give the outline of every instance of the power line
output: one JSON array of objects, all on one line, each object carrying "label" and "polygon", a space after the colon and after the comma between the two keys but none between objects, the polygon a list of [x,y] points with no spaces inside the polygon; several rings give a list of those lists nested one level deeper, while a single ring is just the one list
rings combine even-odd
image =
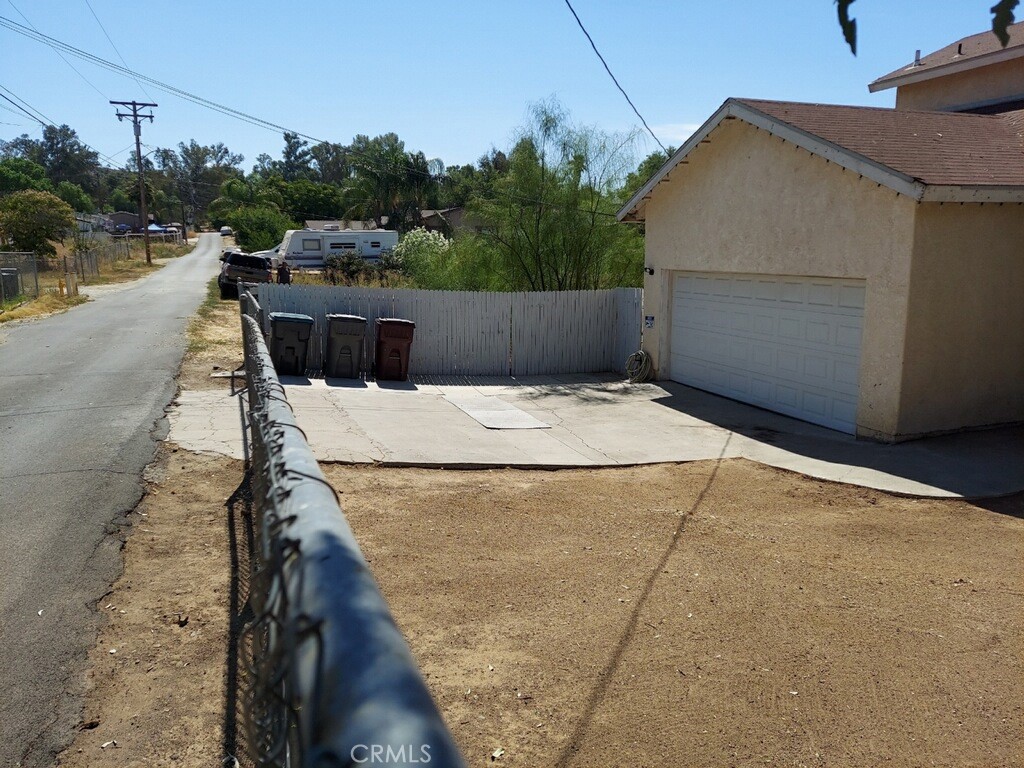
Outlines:
[{"label": "power line", "polygon": [[292,133],[302,138],[318,143],[324,143],[325,140],[300,132],[209,100],[158,80],[87,52],[39,32],[26,27],[0,15],[0,25],[12,31],[44,44],[57,46],[63,51],[108,70],[141,80],[163,91],[229,116],[235,117],[256,126],[280,133]]},{"label": "power line", "polygon": [[0,88],[20,103],[16,103],[9,98],[3,97],[8,101],[13,104],[20,110],[37,122],[41,123],[45,127],[52,126],[54,122],[30,104],[12,91],[1,84]]},{"label": "power line", "polygon": [[[127,63],[97,15],[91,4],[90,0],[85,0],[87,6],[112,47],[124,66],[128,68]],[[134,78],[136,82],[148,98],[152,98],[138,78]]]},{"label": "power line", "polygon": [[606,71],[618,89],[622,94],[647,131],[666,155],[670,154],[665,147],[654,133],[625,90],[620,84],[594,42],[569,0],[565,0],[565,2],[590,44],[594,52],[600,60]]},{"label": "power line", "polygon": [[38,122],[46,128],[47,124],[27,111],[6,95],[0,93],[0,97],[16,107],[25,115],[26,115],[36,122]]},{"label": "power line", "polygon": [[[0,85],[0,89],[10,95],[13,99],[0,93],[0,97],[12,104],[22,113],[26,115],[43,127],[57,127],[53,121],[5,86]],[[107,168],[111,170],[118,170],[116,161],[78,138],[81,144],[107,163]],[[32,114],[29,109],[33,110],[37,114]]]},{"label": "power line", "polygon": [[[56,45],[66,52],[110,71],[137,78],[163,91],[225,115],[277,133],[288,133],[315,143],[330,143],[323,139],[292,129],[209,100],[109,61],[39,32],[31,30],[4,16],[0,16],[0,26],[46,45]],[[506,193],[504,197],[530,203],[540,204],[563,209],[568,207],[544,201]],[[345,148],[348,154],[356,157],[371,158],[367,153],[349,148]],[[393,170],[393,168],[372,162],[367,164],[380,170]],[[614,217],[614,215],[578,208],[581,212]],[[420,169],[401,164],[400,168],[417,173],[423,173]]]},{"label": "power line", "polygon": [[[100,89],[80,72],[57,48],[50,46],[55,53],[84,81],[91,87],[101,96],[105,99],[109,98]],[[13,2],[13,0],[8,0],[9,5],[27,22],[32,29],[38,32],[38,30],[19,8]]]}]

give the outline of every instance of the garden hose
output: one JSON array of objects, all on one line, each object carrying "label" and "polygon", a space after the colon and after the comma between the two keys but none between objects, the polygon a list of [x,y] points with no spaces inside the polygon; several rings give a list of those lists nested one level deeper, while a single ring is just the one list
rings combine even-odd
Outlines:
[{"label": "garden hose", "polygon": [[631,383],[641,383],[650,380],[653,372],[653,368],[650,355],[642,349],[633,353],[627,358],[626,365],[626,371],[628,378]]}]

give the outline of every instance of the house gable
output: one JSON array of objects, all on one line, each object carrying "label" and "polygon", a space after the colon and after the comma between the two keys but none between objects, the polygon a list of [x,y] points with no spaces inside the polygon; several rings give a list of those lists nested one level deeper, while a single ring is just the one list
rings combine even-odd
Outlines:
[{"label": "house gable", "polygon": [[657,187],[680,165],[687,164],[689,155],[709,140],[711,135],[725,120],[738,119],[912,199],[957,202],[1024,202],[1024,154],[1019,113],[996,116],[929,112],[751,100],[729,99],[618,212],[619,221],[643,221],[646,204]]}]

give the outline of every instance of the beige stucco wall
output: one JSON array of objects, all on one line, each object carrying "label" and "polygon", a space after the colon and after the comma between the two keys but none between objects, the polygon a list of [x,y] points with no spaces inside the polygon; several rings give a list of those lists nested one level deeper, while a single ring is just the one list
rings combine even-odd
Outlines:
[{"label": "beige stucco wall", "polygon": [[1006,97],[1019,97],[1024,95],[1024,57],[903,86],[897,88],[896,109],[929,110],[943,110]]},{"label": "beige stucco wall", "polygon": [[1024,206],[1018,205],[925,203],[917,206],[906,346],[906,353],[899,433],[904,436],[1024,420]]},{"label": "beige stucco wall", "polygon": [[669,378],[670,310],[673,277],[680,270],[820,276],[866,279],[866,300],[861,362],[858,435],[887,438],[897,435],[915,202],[733,118],[722,123],[688,158],[689,164],[677,167],[666,182],[657,186],[646,208],[646,264],[656,271],[644,280],[644,315],[655,315],[655,329],[645,330],[644,347],[653,357],[659,378]]}]

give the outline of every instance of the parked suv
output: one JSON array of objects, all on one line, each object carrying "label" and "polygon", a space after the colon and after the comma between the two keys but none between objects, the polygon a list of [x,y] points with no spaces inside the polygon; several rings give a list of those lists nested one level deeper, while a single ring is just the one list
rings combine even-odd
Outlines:
[{"label": "parked suv", "polygon": [[222,256],[222,266],[218,281],[221,299],[225,299],[238,296],[238,282],[270,282],[272,278],[271,261],[266,257],[247,254],[236,251],[229,251]]}]

